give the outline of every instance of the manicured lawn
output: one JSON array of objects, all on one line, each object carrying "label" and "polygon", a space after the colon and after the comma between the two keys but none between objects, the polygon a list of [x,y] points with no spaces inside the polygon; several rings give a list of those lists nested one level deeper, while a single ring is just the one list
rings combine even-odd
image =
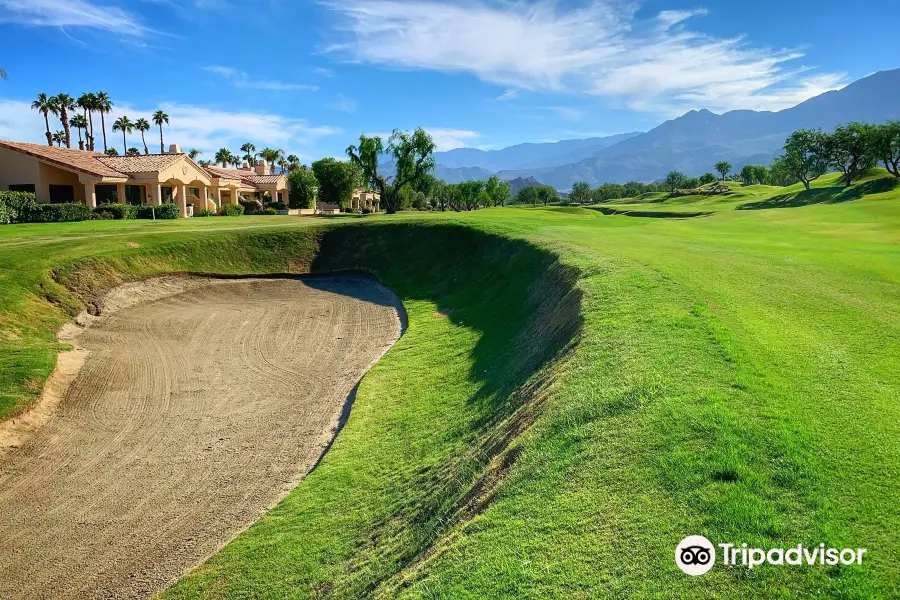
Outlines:
[{"label": "manicured lawn", "polygon": [[[424,597],[428,598],[759,597],[889,598],[900,595],[900,328],[900,188],[875,177],[851,189],[806,193],[796,190],[748,189],[725,210],[709,210],[716,200],[697,199],[712,216],[681,220],[607,216],[587,208],[490,209],[463,214],[377,216],[323,232],[312,219],[199,219],[168,224],[106,223],[0,228],[0,361],[0,397],[13,407],[31,396],[49,370],[57,346],[50,332],[66,315],[43,298],[69,305],[120,278],[177,270],[237,273],[362,268],[375,272],[401,296],[409,314],[409,331],[362,382],[349,421],[320,466],[271,513],[163,595],[168,598]],[[688,534],[758,547],[831,546],[869,549],[862,566],[729,568],[718,565],[705,577],[685,577],[673,563],[674,546]],[[43,275],[63,262],[56,277],[76,290],[68,294]],[[733,210],[749,202],[771,202],[757,210]],[[611,204],[667,209],[664,203]]]}]

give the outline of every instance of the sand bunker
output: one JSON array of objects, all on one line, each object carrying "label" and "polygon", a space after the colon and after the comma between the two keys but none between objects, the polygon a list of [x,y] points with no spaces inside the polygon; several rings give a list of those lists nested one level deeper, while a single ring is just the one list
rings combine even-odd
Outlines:
[{"label": "sand bunker", "polygon": [[0,456],[0,598],[128,598],[149,596],[214,552],[286,495],[316,462],[334,435],[348,395],[368,368],[398,339],[401,329],[399,301],[387,288],[360,276],[297,279],[204,280],[171,278],[125,287],[108,298],[100,318],[75,334],[74,342],[88,353],[85,363],[52,411],[32,418],[34,431],[17,433],[17,447]]}]

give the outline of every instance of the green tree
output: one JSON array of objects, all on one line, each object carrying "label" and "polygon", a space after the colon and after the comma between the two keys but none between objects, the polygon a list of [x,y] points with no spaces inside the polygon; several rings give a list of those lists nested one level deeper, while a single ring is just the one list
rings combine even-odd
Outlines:
[{"label": "green tree", "polygon": [[873,129],[871,140],[871,152],[873,156],[882,161],[886,169],[895,177],[900,178],[900,121],[892,121],[883,125],[877,126]]},{"label": "green tree", "polygon": [[221,164],[223,169],[228,167],[230,157],[233,155],[227,148],[221,148],[214,154],[214,160],[216,164]]},{"label": "green tree", "polygon": [[[198,156],[203,155],[202,151],[199,150],[195,148],[191,148],[187,153],[187,154],[192,160],[196,160]],[[146,145],[145,143],[145,147],[146,149]]]},{"label": "green tree", "polygon": [[83,93],[76,101],[77,106],[82,109],[84,117],[87,123],[85,145],[87,150],[94,151],[94,134],[92,122],[92,115],[97,104],[96,97],[93,93]]},{"label": "green tree", "polygon": [[52,147],[54,142],[53,135],[50,130],[49,123],[49,113],[53,113],[56,114],[55,97],[49,97],[44,93],[40,93],[35,101],[32,102],[31,109],[39,111],[45,117],[46,137],[48,146]]},{"label": "green tree", "polygon": [[618,184],[606,183],[592,190],[592,200],[596,203],[601,203],[620,198],[627,197],[628,195],[625,190],[625,186]]},{"label": "green tree", "polygon": [[161,109],[154,112],[152,119],[153,123],[159,127],[160,135],[160,154],[165,153],[165,149],[163,133],[163,124],[169,125],[169,116]]},{"label": "green tree", "polygon": [[843,173],[845,186],[849,187],[853,181],[876,165],[877,160],[872,153],[874,129],[869,125],[860,123],[850,123],[849,125],[837,127],[833,134],[826,136],[825,145],[829,164]]},{"label": "green tree", "polygon": [[591,191],[591,187],[589,183],[583,181],[579,181],[574,184],[568,199],[573,203],[582,204],[590,203],[592,198]]},{"label": "green tree", "polygon": [[280,155],[280,151],[276,149],[269,148],[267,147],[259,152],[259,156],[264,160],[272,167],[274,173],[275,165]]},{"label": "green tree", "polygon": [[85,149],[85,143],[82,136],[82,130],[87,127],[87,121],[85,117],[81,114],[77,114],[72,117],[71,123],[72,127],[76,128],[78,132],[78,137],[79,147],[80,151]]},{"label": "green tree", "polygon": [[105,155],[110,156],[119,156],[119,155],[118,151],[113,147],[109,147],[104,153]]},{"label": "green tree", "polygon": [[499,177],[495,175],[489,178],[485,183],[484,189],[490,199],[490,206],[505,206],[510,197],[510,187],[508,182],[504,181],[500,181]]},{"label": "green tree", "polygon": [[122,116],[113,123],[113,131],[121,131],[123,136],[123,146],[126,156],[128,151],[127,145],[126,134],[132,132],[134,128],[134,123],[126,116]]},{"label": "green tree", "polygon": [[289,154],[286,159],[288,170],[290,172],[294,171],[300,167],[300,160],[298,156],[294,154]]},{"label": "green tree", "polygon": [[288,177],[289,187],[289,207],[296,208],[308,209],[315,208],[319,190],[319,183],[313,171],[302,164],[300,167],[290,173]]},{"label": "green tree", "polygon": [[67,148],[71,148],[71,133],[69,117],[69,112],[70,110],[74,111],[76,107],[75,101],[69,94],[61,93],[55,97],[57,110],[59,115],[65,136],[65,143]]},{"label": "green tree", "polygon": [[767,175],[766,183],[771,185],[784,187],[792,185],[798,181],[789,168],[784,158],[780,157],[776,157],[773,161]]},{"label": "green tree", "polygon": [[715,169],[721,176],[721,180],[724,181],[732,169],[732,165],[727,161],[720,161],[715,164]]},{"label": "green tree", "polygon": [[141,154],[140,149],[133,147],[129,148],[126,153],[126,156],[140,156]]},{"label": "green tree", "polygon": [[56,143],[59,148],[65,143],[65,132],[61,130],[52,133],[52,140]]},{"label": "green tree", "polygon": [[716,181],[716,177],[713,173],[709,172],[699,177],[700,185],[707,185],[712,183]]},{"label": "green tree", "polygon": [[645,186],[643,183],[635,181],[625,183],[623,187],[623,191],[624,197],[636,197],[642,194],[645,190]]},{"label": "green tree", "polygon": [[352,163],[339,161],[333,158],[324,158],[312,163],[311,167],[319,184],[319,200],[345,208],[349,206],[354,191],[360,184],[361,176],[358,167]]},{"label": "green tree", "polygon": [[248,163],[250,167],[254,167],[256,164],[256,147],[252,143],[248,142],[241,146],[240,150],[244,153],[243,157],[244,161]]},{"label": "green tree", "polygon": [[432,190],[432,206],[443,212],[450,203],[456,192],[456,186],[452,184],[448,184],[441,180],[437,180]]},{"label": "green tree", "polygon": [[812,130],[802,129],[792,133],[785,142],[783,149],[780,166],[788,170],[796,180],[801,181],[804,185],[805,189],[809,191],[811,182],[827,172],[829,163],[828,154],[825,143],[825,135],[819,130]]},{"label": "green tree", "polygon": [[113,104],[108,95],[105,92],[101,91],[95,94],[95,110],[101,115],[101,125],[104,147],[104,152],[106,152],[108,148],[105,127],[105,114],[108,114],[112,110]]},{"label": "green tree", "polygon": [[399,198],[398,193],[406,185],[411,185],[415,188],[423,177],[433,171],[435,164],[433,154],[436,146],[430,136],[422,128],[418,128],[412,133],[395,130],[389,139],[387,148],[392,156],[396,169],[396,173],[391,184],[387,182],[386,178],[378,173],[378,159],[385,149],[380,137],[360,136],[359,145],[347,147],[347,153],[352,163],[359,167],[369,187],[378,191],[388,214],[397,212]]},{"label": "green tree", "polygon": [[[145,132],[149,130],[151,126],[149,122],[143,118],[139,118],[134,124],[134,128],[141,133],[141,137],[145,155],[149,155],[149,150],[145,138]],[[190,157],[193,159],[194,157]]]},{"label": "green tree", "polygon": [[664,184],[667,190],[671,192],[682,187],[683,182],[686,178],[684,174],[676,170],[668,172],[664,181]]}]

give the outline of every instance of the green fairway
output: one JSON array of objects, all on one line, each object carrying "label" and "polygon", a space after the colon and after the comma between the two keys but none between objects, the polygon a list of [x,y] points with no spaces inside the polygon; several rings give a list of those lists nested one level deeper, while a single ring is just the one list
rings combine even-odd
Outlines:
[{"label": "green fairway", "polygon": [[[608,216],[590,207],[502,208],[470,212],[329,219],[274,217],[192,219],[166,223],[104,222],[0,227],[0,417],[15,414],[34,400],[60,349],[52,331],[95,294],[124,280],[166,272],[259,273],[363,269],[374,273],[403,300],[410,321],[406,333],[362,382],[347,424],[322,462],[280,505],[161,596],[165,598],[688,598],[900,597],[900,321],[900,187],[877,173],[842,191],[830,175],[814,182],[813,189],[735,186],[731,195],[672,198],[656,195],[606,204],[623,211],[713,213],[702,218],[675,219]],[[863,565],[729,567],[718,565],[704,577],[688,577],[672,561],[677,542],[692,534],[755,547],[827,546],[868,549]]]}]

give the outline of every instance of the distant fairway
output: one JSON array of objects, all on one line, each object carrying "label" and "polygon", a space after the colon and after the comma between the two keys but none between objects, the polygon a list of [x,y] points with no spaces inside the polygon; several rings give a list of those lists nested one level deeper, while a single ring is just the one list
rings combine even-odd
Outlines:
[{"label": "distant fairway", "polygon": [[[874,175],[845,191],[824,177],[807,193],[794,188],[736,187],[731,195],[669,199],[650,197],[607,204],[619,210],[714,213],[703,218],[673,219],[608,216],[590,208],[514,208],[332,220],[279,217],[196,219],[164,224],[106,222],[0,227],[0,410],[9,415],[33,400],[60,347],[51,334],[70,311],[121,280],[168,272],[261,273],[364,269],[377,275],[403,301],[409,320],[407,332],[362,381],[348,422],[319,467],[274,510],[161,595],[165,598],[789,598],[886,598],[900,596],[900,189],[892,179]],[[702,577],[687,577],[672,562],[676,543],[690,534],[755,547],[819,546],[868,548],[862,566],[731,568],[719,565]]]}]

